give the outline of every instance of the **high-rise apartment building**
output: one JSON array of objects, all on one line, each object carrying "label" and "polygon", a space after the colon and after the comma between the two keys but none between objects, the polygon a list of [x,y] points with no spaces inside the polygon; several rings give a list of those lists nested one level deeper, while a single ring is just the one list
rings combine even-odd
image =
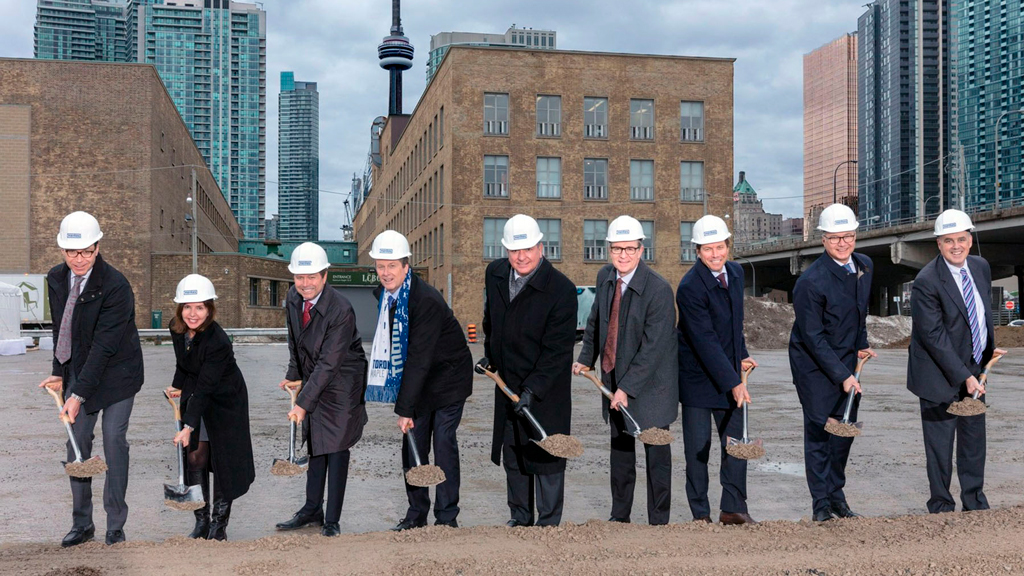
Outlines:
[{"label": "high-rise apartment building", "polygon": [[859,215],[862,221],[889,224],[918,220],[938,213],[948,205],[948,176],[946,169],[950,148],[951,120],[948,20],[948,0],[874,0],[858,20],[858,153]]},{"label": "high-rise apartment building", "polygon": [[115,0],[106,1],[94,0],[37,0],[37,19],[34,29],[34,53],[38,59],[126,61],[127,40],[126,17],[126,2]]},{"label": "high-rise apartment building", "polygon": [[279,98],[278,191],[278,204],[280,217],[279,240],[318,241],[319,219],[318,215],[319,183],[319,97],[316,82],[295,81],[293,71],[281,72],[281,84]]},{"label": "high-rise apartment building", "polygon": [[427,62],[426,78],[429,84],[449,47],[453,45],[488,46],[508,46],[521,48],[546,49],[556,49],[557,33],[552,30],[535,30],[531,28],[517,28],[514,23],[504,34],[489,33],[443,32],[431,36],[430,49]]},{"label": "high-rise apartment building", "polygon": [[805,55],[803,59],[804,129],[804,218],[812,218],[835,200],[857,209],[857,203],[857,34],[844,35]]}]

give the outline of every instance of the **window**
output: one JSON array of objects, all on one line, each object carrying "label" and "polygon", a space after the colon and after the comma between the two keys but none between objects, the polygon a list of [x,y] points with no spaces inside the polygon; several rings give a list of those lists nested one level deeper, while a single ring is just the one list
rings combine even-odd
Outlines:
[{"label": "window", "polygon": [[544,248],[544,257],[550,260],[561,260],[561,219],[537,219],[539,228],[543,236],[542,241]]},{"label": "window", "polygon": [[696,250],[692,242],[692,231],[694,222],[684,222],[680,222],[680,261],[685,263],[696,261]]},{"label": "window", "polygon": [[444,257],[445,253],[444,242],[444,227],[443,223],[439,225],[438,238],[438,265],[443,267],[444,263]]},{"label": "window", "polygon": [[507,257],[507,252],[501,242],[504,226],[507,220],[504,218],[484,218],[483,234],[484,246],[484,251],[483,255],[484,259],[490,260]]},{"label": "window", "polygon": [[602,261],[607,260],[607,249],[606,245],[607,229],[607,221],[603,220],[584,220],[584,239],[583,252],[585,261]]},{"label": "window", "polygon": [[608,98],[590,97],[584,98],[584,138],[607,138],[608,112]]},{"label": "window", "polygon": [[561,198],[561,158],[550,158],[538,157],[536,167],[537,193],[537,198]]},{"label": "window", "polygon": [[601,159],[591,158],[589,159],[584,159],[584,199],[608,199],[607,187],[608,177],[608,159]]},{"label": "window", "polygon": [[654,140],[654,100],[630,99],[630,135],[631,139],[640,140]]},{"label": "window", "polygon": [[260,280],[257,278],[249,278],[249,306],[259,306],[259,294]]},{"label": "window", "polygon": [[630,199],[636,201],[654,201],[654,164],[653,160],[630,160]]},{"label": "window", "polygon": [[508,94],[484,93],[484,134],[493,135],[508,135]]},{"label": "window", "polygon": [[684,161],[680,163],[680,200],[683,202],[704,202],[704,167],[702,162],[690,162]]},{"label": "window", "polygon": [[537,135],[542,136],[555,137],[560,136],[561,112],[561,100],[560,96],[545,96],[539,95],[537,98],[536,110],[537,122]]},{"label": "window", "polygon": [[278,281],[270,281],[270,305],[275,307],[280,305],[279,296],[279,285]]},{"label": "window", "polygon": [[642,256],[643,261],[653,262],[655,253],[654,248],[654,221],[650,220],[639,220],[645,237],[642,242],[644,248]]},{"label": "window", "polygon": [[508,156],[498,156],[484,155],[484,197],[509,197],[508,182]]},{"label": "window", "polygon": [[439,111],[438,136],[438,148],[442,148],[444,143],[444,109],[442,106]]},{"label": "window", "polygon": [[682,101],[680,106],[681,128],[681,141],[686,142],[704,142],[704,102],[694,102]]}]

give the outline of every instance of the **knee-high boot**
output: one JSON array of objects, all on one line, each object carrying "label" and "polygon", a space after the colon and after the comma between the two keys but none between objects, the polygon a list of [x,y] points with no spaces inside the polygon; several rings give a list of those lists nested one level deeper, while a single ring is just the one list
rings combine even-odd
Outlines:
[{"label": "knee-high boot", "polygon": [[211,506],[211,498],[209,482],[209,471],[204,468],[199,471],[188,471],[188,485],[193,486],[197,484],[201,486],[204,500],[204,506],[194,511],[195,517],[195,527],[188,537],[194,539],[206,539],[209,533],[211,518],[210,514]]},{"label": "knee-high boot", "polygon": [[214,490],[214,498],[211,511],[211,519],[207,539],[212,540],[227,540],[226,530],[229,520],[232,502],[232,500],[224,499],[218,485],[215,481]]}]

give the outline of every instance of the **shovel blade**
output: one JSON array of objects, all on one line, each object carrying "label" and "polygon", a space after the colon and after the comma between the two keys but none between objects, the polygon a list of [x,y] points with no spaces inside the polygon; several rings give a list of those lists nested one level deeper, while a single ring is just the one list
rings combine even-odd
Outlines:
[{"label": "shovel blade", "polygon": [[271,469],[271,474],[279,476],[293,476],[305,473],[308,467],[308,457],[297,458],[293,461],[288,459],[274,459]]},{"label": "shovel blade", "polygon": [[84,461],[61,462],[68,476],[79,478],[90,478],[103,473],[108,469],[104,461],[97,456],[94,456]]},{"label": "shovel blade", "polygon": [[825,430],[831,434],[843,437],[854,437],[860,435],[863,428],[863,422],[843,422],[835,418],[830,418],[826,421]]},{"label": "shovel blade", "polygon": [[165,504],[173,508],[181,510],[195,510],[201,508],[205,505],[205,500],[200,485],[189,486],[180,484],[164,484],[164,496]]},{"label": "shovel blade", "polygon": [[749,439],[745,442],[741,439],[731,437],[727,437],[726,452],[732,457],[744,460],[752,460],[761,458],[765,455],[765,451],[763,447],[763,440],[759,438]]}]

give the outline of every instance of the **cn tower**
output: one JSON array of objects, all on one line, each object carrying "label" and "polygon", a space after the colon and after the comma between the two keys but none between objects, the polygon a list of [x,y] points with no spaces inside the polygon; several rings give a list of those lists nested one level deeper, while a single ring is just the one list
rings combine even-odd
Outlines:
[{"label": "cn tower", "polygon": [[389,36],[385,37],[378,47],[378,52],[381,67],[389,71],[390,75],[389,108],[389,115],[402,114],[402,73],[412,67],[414,50],[408,39],[403,32],[400,15],[400,0],[392,0],[392,24]]}]

